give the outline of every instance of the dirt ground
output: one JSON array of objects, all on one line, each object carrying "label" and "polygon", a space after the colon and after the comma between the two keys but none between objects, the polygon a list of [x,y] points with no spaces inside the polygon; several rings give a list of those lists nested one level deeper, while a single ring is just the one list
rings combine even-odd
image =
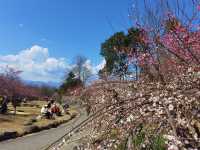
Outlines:
[{"label": "dirt ground", "polygon": [[[30,122],[39,115],[40,115],[40,111],[43,105],[47,104],[46,103],[45,101],[33,101],[22,104],[20,105],[22,106],[17,107],[17,112],[15,116],[13,113],[13,108],[9,103],[8,110],[9,108],[8,114],[4,115],[0,115],[0,133],[8,131],[17,131],[18,134],[23,134],[26,127],[29,122],[29,125],[36,125],[40,127],[41,126],[45,126],[56,121],[61,121],[63,120],[70,119],[70,115],[66,115],[59,117],[58,117],[54,120],[42,119],[38,121],[34,122]],[[73,114],[73,109],[72,112]]]}]

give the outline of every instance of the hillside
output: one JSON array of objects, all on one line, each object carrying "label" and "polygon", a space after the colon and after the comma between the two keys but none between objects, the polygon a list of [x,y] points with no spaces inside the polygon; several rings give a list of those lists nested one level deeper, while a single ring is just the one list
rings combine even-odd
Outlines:
[{"label": "hillside", "polygon": [[178,76],[172,81],[162,85],[160,82],[148,82],[144,80],[135,82],[120,81],[104,82],[94,84],[87,88],[87,89],[82,96],[82,98],[87,105],[90,113],[94,115],[86,128],[89,127],[93,132],[87,139],[88,141],[81,146],[85,149],[116,149],[120,150],[127,149],[149,149],[158,150],[167,149],[171,150],[186,149],[200,149],[200,91],[200,76],[195,73]]}]

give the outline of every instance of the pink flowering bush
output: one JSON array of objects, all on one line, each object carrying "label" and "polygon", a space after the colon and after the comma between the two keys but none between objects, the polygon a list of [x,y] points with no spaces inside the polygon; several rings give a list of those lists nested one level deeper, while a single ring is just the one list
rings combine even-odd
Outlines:
[{"label": "pink flowering bush", "polygon": [[[140,46],[135,51],[131,50],[131,56],[129,51],[129,57],[133,60],[137,60],[138,66],[142,69],[146,71],[145,73],[150,74],[154,73],[155,79],[159,76],[166,80],[173,77],[175,75],[186,73],[187,69],[191,67],[194,68],[198,68],[198,65],[200,65],[200,32],[199,28],[193,26],[195,25],[187,24],[181,24],[177,18],[172,15],[168,14],[163,22],[162,27],[160,32],[158,32],[153,36],[146,30],[141,28],[142,34],[139,38],[138,42]],[[199,69],[195,69],[193,70],[199,71]],[[191,20],[194,21],[196,20]]]},{"label": "pink flowering bush", "polygon": [[185,27],[177,26],[175,27],[175,31],[171,31],[163,36],[162,41],[161,41],[163,44],[169,51],[177,56],[186,63],[192,65],[199,65],[200,61],[200,40],[199,42],[200,36],[200,31],[198,30],[190,32]]}]

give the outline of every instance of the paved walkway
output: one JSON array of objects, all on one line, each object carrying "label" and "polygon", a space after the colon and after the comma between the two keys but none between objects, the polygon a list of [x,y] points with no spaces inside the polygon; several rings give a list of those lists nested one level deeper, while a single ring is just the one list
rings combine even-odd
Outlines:
[{"label": "paved walkway", "polygon": [[[51,128],[53,129],[46,130],[33,134],[28,135],[23,137],[21,137],[14,139],[2,142],[0,142],[0,150],[42,150],[49,145],[67,133],[73,127],[77,125],[81,122],[87,118],[87,116],[85,110],[81,109],[80,109],[80,115],[79,115],[75,118],[67,123],[64,124],[56,128]],[[68,149],[69,150],[71,150],[72,145],[70,145]],[[66,147],[68,145],[65,145],[65,149]]]}]

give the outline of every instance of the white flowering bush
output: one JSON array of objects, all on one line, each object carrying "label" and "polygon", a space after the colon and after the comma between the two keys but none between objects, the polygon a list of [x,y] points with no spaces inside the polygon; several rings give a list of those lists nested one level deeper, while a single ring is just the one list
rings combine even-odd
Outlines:
[{"label": "white flowering bush", "polygon": [[191,74],[185,75],[185,74],[176,77],[173,81],[165,84],[162,84],[158,82],[146,82],[142,81],[132,82],[109,82],[101,84],[93,85],[86,90],[87,94],[87,98],[84,102],[90,105],[91,113],[94,113],[101,109],[100,114],[96,116],[89,122],[88,126],[93,128],[94,130],[88,141],[86,149],[128,149],[174,149],[196,149],[200,148],[200,91],[199,93],[200,85],[200,78]]}]

